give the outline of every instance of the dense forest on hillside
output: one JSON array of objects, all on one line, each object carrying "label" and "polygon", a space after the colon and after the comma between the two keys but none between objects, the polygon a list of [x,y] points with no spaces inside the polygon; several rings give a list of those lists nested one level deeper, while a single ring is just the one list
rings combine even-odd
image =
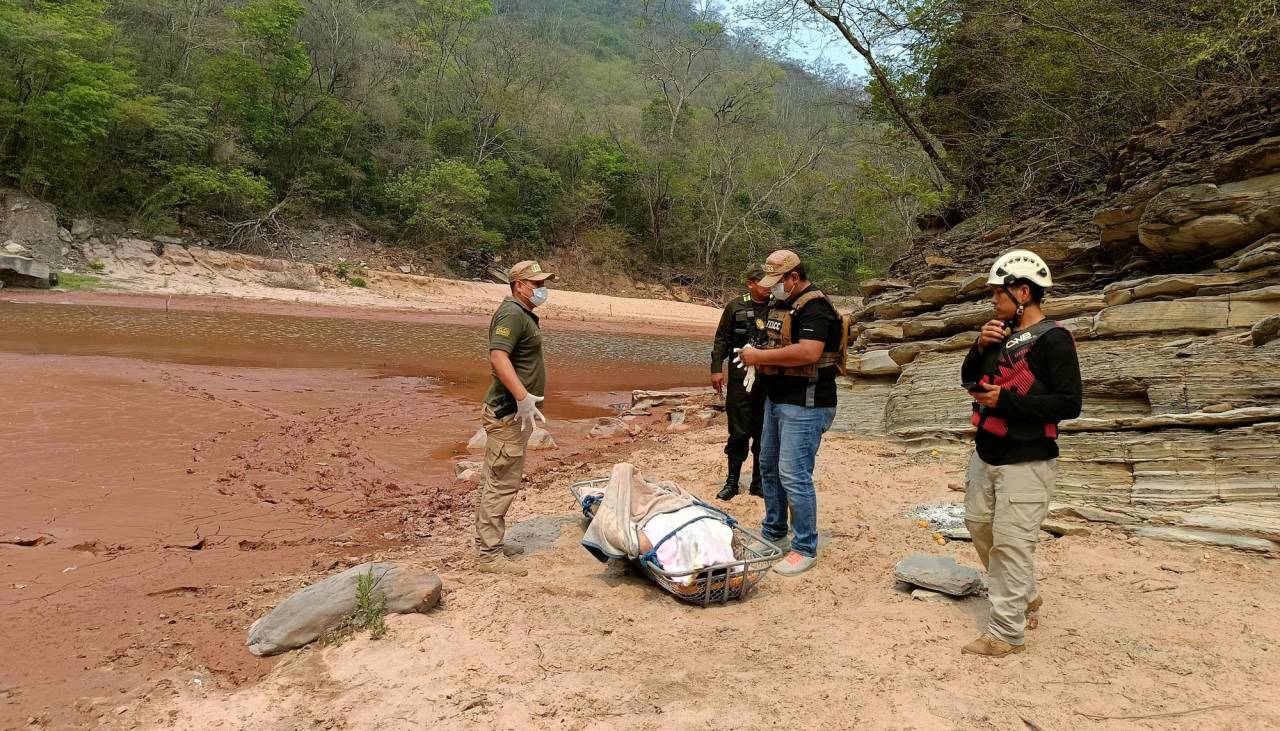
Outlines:
[{"label": "dense forest on hillside", "polygon": [[[1098,185],[1122,138],[1209,86],[1262,84],[1277,65],[1277,0],[1189,3],[1172,0],[767,0],[740,4],[736,23],[719,6],[680,0],[0,0],[0,172],[10,183],[58,203],[64,210],[114,216],[152,233],[195,227],[228,246],[270,248],[290,235],[290,223],[316,216],[352,218],[388,240],[430,251],[457,268],[481,269],[495,257],[565,255],[656,274],[680,273],[709,290],[736,277],[745,263],[782,244],[801,250],[829,289],[842,292],[886,265],[906,242],[918,212],[946,210],[951,218]],[[867,59],[867,78],[795,64],[776,51],[791,30],[808,24]]]}]

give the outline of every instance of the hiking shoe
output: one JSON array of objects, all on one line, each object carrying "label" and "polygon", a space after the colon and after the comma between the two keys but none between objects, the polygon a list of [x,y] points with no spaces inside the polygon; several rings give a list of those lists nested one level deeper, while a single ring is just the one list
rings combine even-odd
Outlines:
[{"label": "hiking shoe", "polygon": [[1021,652],[1025,649],[1025,645],[1012,645],[988,633],[984,634],[962,648],[962,654],[972,654],[996,658]]},{"label": "hiking shoe", "polygon": [[527,569],[517,564],[504,556],[503,557],[486,560],[482,560],[477,563],[477,570],[482,573],[503,574],[515,576],[526,576],[528,573]]},{"label": "hiking shoe", "polygon": [[795,551],[790,551],[779,563],[774,566],[774,571],[784,576],[794,576],[804,572],[816,565],[816,558],[805,556]]},{"label": "hiking shoe", "polygon": [[524,554],[526,549],[522,544],[504,544],[502,549],[504,556],[510,557]]},{"label": "hiking shoe", "polygon": [[789,550],[792,537],[789,535],[776,541],[769,541],[770,545],[755,539],[748,545],[748,549],[756,554],[761,555],[773,552],[771,546],[775,546],[785,553]]}]

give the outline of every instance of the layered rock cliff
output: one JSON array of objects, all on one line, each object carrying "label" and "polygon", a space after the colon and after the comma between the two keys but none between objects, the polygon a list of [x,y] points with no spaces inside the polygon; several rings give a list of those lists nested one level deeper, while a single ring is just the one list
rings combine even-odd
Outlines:
[{"label": "layered rock cliff", "polygon": [[1126,524],[1135,534],[1280,552],[1280,277],[1280,89],[1248,93],[1224,90],[1204,97],[1175,117],[1140,132],[1123,147],[1105,187],[996,226],[969,222],[939,236],[920,237],[885,279],[866,282],[849,358],[851,377],[844,385],[840,423],[858,432],[888,434],[921,448],[961,444],[971,435],[969,398],[959,384],[959,366],[981,323],[992,317],[985,275],[997,254],[1012,248],[1030,248],[1050,262],[1057,285],[1045,302],[1046,313],[1072,330],[1078,344],[1085,389],[1084,414],[1062,425],[1062,452],[1055,513]]}]

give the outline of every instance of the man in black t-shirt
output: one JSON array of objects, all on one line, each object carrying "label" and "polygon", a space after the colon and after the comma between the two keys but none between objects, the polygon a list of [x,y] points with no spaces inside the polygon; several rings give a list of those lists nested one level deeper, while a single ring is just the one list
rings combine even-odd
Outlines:
[{"label": "man in black t-shirt", "polygon": [[787,554],[774,570],[787,577],[806,571],[816,563],[817,539],[816,493],[812,475],[821,439],[835,416],[837,364],[842,337],[842,321],[831,302],[809,282],[803,265],[796,253],[782,249],[767,257],[760,285],[771,288],[774,304],[765,323],[765,348],[745,347],[739,351],[740,364],[757,367],[760,380],[755,387],[764,389],[766,399],[760,459],[766,511],[761,535],[773,544],[785,544],[789,515],[794,536]]},{"label": "man in black t-shirt", "polygon": [[973,395],[972,423],[978,429],[966,479],[965,519],[979,558],[989,571],[990,616],[986,632],[962,649],[966,653],[997,657],[1023,650],[1028,616],[1042,605],[1036,589],[1034,552],[1057,478],[1057,422],[1078,417],[1082,406],[1081,376],[1073,339],[1068,331],[1046,318],[1040,306],[1045,289],[1053,284],[1049,270],[1041,258],[1030,251],[1014,250],[997,259],[989,275],[995,317],[982,328],[961,369],[961,382]]}]

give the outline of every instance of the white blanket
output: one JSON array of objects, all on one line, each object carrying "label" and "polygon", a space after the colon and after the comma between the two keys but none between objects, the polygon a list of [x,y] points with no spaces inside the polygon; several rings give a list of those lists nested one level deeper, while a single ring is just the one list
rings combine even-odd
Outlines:
[{"label": "white blanket", "polygon": [[[736,561],[732,548],[733,532],[718,516],[699,506],[693,505],[676,511],[653,515],[642,527],[642,531],[656,549],[658,563],[665,571],[676,574],[691,572],[687,575],[673,580],[680,584],[685,585],[691,584],[699,569]],[[714,517],[693,520],[706,514]],[[659,545],[672,531],[676,533]]]}]

